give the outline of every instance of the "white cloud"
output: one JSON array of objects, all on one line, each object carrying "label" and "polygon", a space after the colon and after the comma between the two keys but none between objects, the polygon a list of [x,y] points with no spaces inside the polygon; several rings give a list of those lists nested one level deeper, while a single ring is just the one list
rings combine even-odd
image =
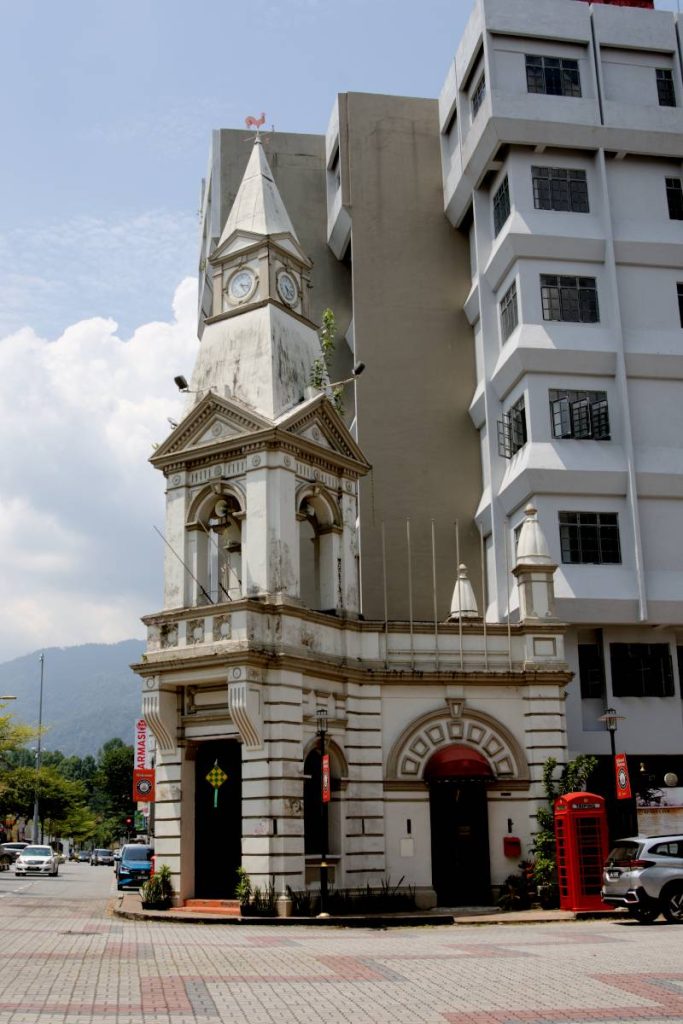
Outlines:
[{"label": "white cloud", "polygon": [[173,214],[163,210],[148,210],[132,215],[107,218],[82,215],[69,219],[14,229],[0,235],[0,332],[7,334],[30,324],[39,332],[46,330],[46,325],[68,324],[101,311],[108,316],[144,316],[143,310],[163,308],[168,292],[184,273],[192,269],[195,259],[194,241],[196,222],[194,216]]},{"label": "white cloud", "polygon": [[120,338],[114,320],[94,318],[70,325],[57,340],[44,340],[28,327],[0,340],[0,451],[0,587],[4,612],[0,620],[0,661],[44,646],[115,640],[143,634],[138,616],[160,607],[162,550],[152,524],[163,525],[163,478],[147,462],[153,443],[162,440],[170,430],[166,417],[180,418],[184,404],[173,383],[175,373],[190,374],[196,352],[196,282],[188,277],[176,289],[170,321],[143,324],[127,339]]}]

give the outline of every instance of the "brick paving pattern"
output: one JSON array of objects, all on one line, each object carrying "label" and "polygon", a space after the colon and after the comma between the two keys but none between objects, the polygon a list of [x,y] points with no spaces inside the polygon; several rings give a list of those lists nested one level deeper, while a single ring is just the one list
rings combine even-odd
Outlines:
[{"label": "brick paving pattern", "polygon": [[108,894],[79,899],[50,898],[38,883],[21,892],[0,892],[0,1024],[312,1024],[537,1024],[683,1022],[683,929],[661,923],[646,928],[627,921],[403,928],[382,931],[324,928],[207,925],[123,920],[112,917]]}]

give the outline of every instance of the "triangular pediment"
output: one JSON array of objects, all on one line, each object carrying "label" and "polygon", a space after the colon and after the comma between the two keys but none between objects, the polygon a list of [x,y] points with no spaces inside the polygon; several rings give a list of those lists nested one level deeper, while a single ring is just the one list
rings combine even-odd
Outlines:
[{"label": "triangular pediment", "polygon": [[167,457],[193,453],[200,449],[227,441],[234,437],[246,436],[272,427],[272,422],[254,411],[233,399],[226,399],[209,392],[190,411],[160,446],[156,450],[150,461],[154,464],[164,461]]},{"label": "triangular pediment", "polygon": [[[230,258],[265,242],[264,236],[255,232],[238,229],[223,239],[210,256],[210,262],[214,264],[226,261]],[[310,259],[306,255],[295,237],[285,231],[266,236],[281,250],[285,253],[293,256],[306,267],[312,266]]]},{"label": "triangular pediment", "polygon": [[328,454],[336,454],[360,463],[364,466],[370,467],[365,456],[332,402],[322,393],[314,398],[299,405],[280,418],[276,423],[277,428],[323,450]]}]

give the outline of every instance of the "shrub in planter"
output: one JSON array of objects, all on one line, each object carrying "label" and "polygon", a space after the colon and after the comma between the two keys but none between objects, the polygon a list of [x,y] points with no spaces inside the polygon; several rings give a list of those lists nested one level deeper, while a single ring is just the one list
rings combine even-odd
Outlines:
[{"label": "shrub in planter", "polygon": [[172,905],[173,891],[170,869],[167,865],[161,865],[152,877],[141,886],[140,893],[143,909],[167,910]]}]

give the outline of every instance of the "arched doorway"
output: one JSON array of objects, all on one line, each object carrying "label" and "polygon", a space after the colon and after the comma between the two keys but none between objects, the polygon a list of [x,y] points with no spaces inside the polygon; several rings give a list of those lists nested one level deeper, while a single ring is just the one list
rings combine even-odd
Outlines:
[{"label": "arched doorway", "polygon": [[[237,869],[241,863],[241,744],[235,740],[222,740],[200,743],[197,748],[195,770],[195,897],[209,899],[233,899],[237,876]],[[215,767],[227,777],[217,788],[206,778]]]},{"label": "arched doorway", "polygon": [[486,905],[490,903],[490,869],[486,783],[494,778],[490,765],[478,751],[461,744],[452,744],[435,752],[426,764],[423,777],[429,787],[430,797],[431,844],[432,860],[432,883],[440,906]]}]

